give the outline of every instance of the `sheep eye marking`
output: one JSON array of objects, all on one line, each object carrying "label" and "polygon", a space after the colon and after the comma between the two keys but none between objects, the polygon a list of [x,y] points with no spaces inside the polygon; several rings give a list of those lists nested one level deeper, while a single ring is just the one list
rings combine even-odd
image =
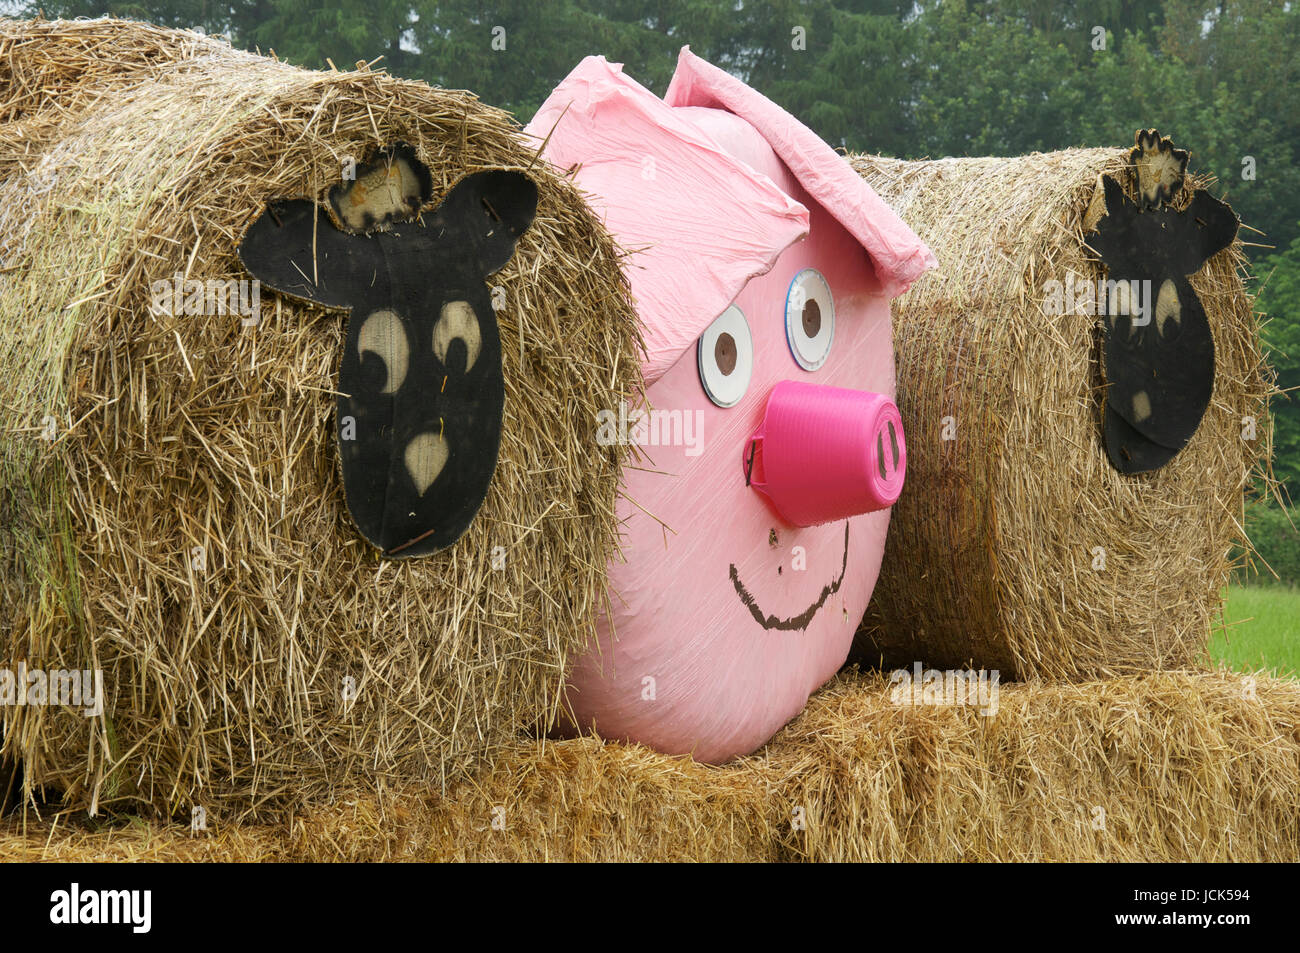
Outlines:
[{"label": "sheep eye marking", "polygon": [[474,366],[481,349],[481,339],[477,316],[472,307],[465,301],[453,301],[444,305],[434,329],[432,339],[433,350],[439,361],[446,367],[449,348],[452,341],[458,339],[462,341],[466,349],[466,361],[464,369],[466,373]]},{"label": "sheep eye marking", "polygon": [[1166,279],[1161,285],[1158,295],[1155,308],[1155,319],[1158,331],[1162,336],[1166,334],[1166,322],[1172,322],[1174,326],[1169,333],[1176,331],[1180,318],[1181,306],[1176,286],[1172,280]]},{"label": "sheep eye marking", "polygon": [[390,310],[381,310],[373,313],[365,319],[357,338],[358,357],[363,363],[366,352],[376,354],[384,363],[386,370],[386,383],[379,393],[394,394],[400,389],[405,380],[409,366],[410,350],[404,323],[396,313]]}]

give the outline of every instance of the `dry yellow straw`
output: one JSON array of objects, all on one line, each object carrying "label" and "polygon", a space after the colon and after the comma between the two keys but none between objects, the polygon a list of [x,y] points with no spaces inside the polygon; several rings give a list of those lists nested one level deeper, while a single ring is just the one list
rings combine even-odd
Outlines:
[{"label": "dry yellow straw", "polygon": [[[0,665],[104,670],[109,705],[102,719],[59,708],[18,708],[6,714],[2,755],[23,760],[26,782],[68,808],[128,807],[187,817],[199,805],[213,818],[277,812],[362,783],[443,785],[483,761],[522,724],[550,722],[566,660],[589,635],[616,539],[615,503],[622,450],[595,444],[595,415],[637,392],[639,329],[614,245],[571,184],[540,162],[510,117],[467,94],[394,79],[379,71],[313,73],[232,49],[216,39],[117,20],[0,22]],[[432,170],[435,200],[467,173],[487,168],[527,169],[542,192],[538,214],[509,266],[497,276],[507,395],[499,464],[487,500],[466,537],[434,558],[386,563],[360,537],[347,517],[336,457],[333,407],[344,317],[264,293],[260,325],[246,328],[240,315],[171,315],[150,309],[152,281],[247,279],[234,253],[243,231],[273,197],[320,197],[346,166],[397,140],[409,143]]]},{"label": "dry yellow straw", "polygon": [[883,567],[856,649],[863,664],[963,666],[998,668],[1004,677],[1092,678],[1186,665],[1202,654],[1229,573],[1230,551],[1242,535],[1243,488],[1267,467],[1272,434],[1266,407],[1274,380],[1261,355],[1257,317],[1243,285],[1240,244],[1214,257],[1193,280],[1213,330],[1217,365],[1213,398],[1192,441],[1170,464],[1154,473],[1127,477],[1111,468],[1100,439],[1101,385],[1093,315],[1052,312],[1054,285],[1079,288],[1103,275],[1084,250],[1084,217],[1103,173],[1127,183],[1126,150],[1092,148],[1019,157],[912,161],[852,156],[853,167],[934,250],[940,264],[893,304],[899,404],[907,434],[908,484],[894,509]]}]

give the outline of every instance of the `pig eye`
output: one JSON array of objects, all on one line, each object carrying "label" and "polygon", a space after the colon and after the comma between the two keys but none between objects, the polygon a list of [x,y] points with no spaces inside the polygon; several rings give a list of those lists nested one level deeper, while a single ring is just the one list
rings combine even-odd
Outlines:
[{"label": "pig eye", "polygon": [[721,408],[731,407],[738,403],[746,393],[753,371],[753,347],[751,333],[743,312],[736,305],[730,305],[702,334],[698,343],[698,366],[701,383],[709,399]]},{"label": "pig eye", "polygon": [[788,291],[786,305],[786,331],[791,352],[799,366],[808,371],[815,371],[823,365],[830,352],[834,335],[834,300],[828,284],[822,275],[814,269],[804,269],[795,276]]}]

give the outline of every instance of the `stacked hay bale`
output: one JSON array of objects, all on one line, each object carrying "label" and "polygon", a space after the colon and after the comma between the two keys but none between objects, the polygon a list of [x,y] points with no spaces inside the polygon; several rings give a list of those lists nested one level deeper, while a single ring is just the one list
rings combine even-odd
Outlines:
[{"label": "stacked hay bale", "polygon": [[889,683],[878,675],[844,674],[813,699],[808,709],[760,753],[719,768],[595,738],[521,744],[503,753],[493,768],[452,788],[447,797],[421,790],[393,797],[366,797],[312,811],[286,827],[218,828],[196,838],[184,827],[91,834],[67,825],[57,832],[12,821],[0,831],[0,853],[30,859],[562,860],[1293,861],[1300,857],[1300,821],[1293,804],[1300,780],[1300,685],[1291,680],[1216,672],[1159,674],[1078,685],[1018,685],[1001,688],[994,717],[972,707],[900,706]]},{"label": "stacked hay bale", "polygon": [[[103,715],[45,705],[4,709],[1,757],[22,761],[26,792],[42,788],[66,807],[149,806],[166,815],[268,813],[364,784],[419,783],[437,788],[484,761],[523,724],[551,721],[567,656],[588,638],[615,536],[614,504],[622,453],[592,441],[596,410],[617,406],[636,392],[639,334],[615,247],[571,185],[535,159],[511,118],[472,97],[370,71],[315,73],[235,50],[215,39],[122,21],[22,22],[0,21],[0,538],[0,667],[104,671]],[[478,517],[456,545],[430,558],[386,561],[355,532],[346,511],[332,428],[344,317],[266,292],[257,327],[234,315],[170,315],[151,308],[151,282],[170,279],[246,280],[235,251],[246,228],[277,197],[322,198],[348,165],[401,141],[431,170],[435,201],[467,173],[498,168],[525,170],[541,191],[536,218],[498,276],[506,410],[496,474]]]},{"label": "stacked hay bale", "polygon": [[[999,669],[1004,679],[1031,677],[1083,679],[1185,666],[1201,656],[1228,577],[1233,546],[1242,539],[1243,490],[1271,453],[1267,404],[1273,381],[1261,355],[1256,318],[1244,286],[1240,243],[1212,258],[1192,280],[1212,327],[1217,365],[1213,397],[1193,439],[1166,467],[1128,477],[1112,468],[1101,440],[1102,388],[1095,317],[1064,295],[1104,276],[1083,245],[1099,214],[1100,176],[1114,176],[1132,192],[1126,151],[1093,148],[1019,157],[906,161],[858,155],[850,163],[935,252],[940,264],[893,304],[899,404],[908,434],[908,485],[894,510],[882,573],[854,649],[861,664],[889,668],[925,665]],[[1188,182],[1174,206],[1184,208],[1198,182]]]},{"label": "stacked hay bale", "polygon": [[811,699],[808,709],[759,753],[720,768],[592,740],[522,746],[487,773],[441,799],[413,796],[386,805],[373,800],[322,810],[302,823],[290,854],[304,859],[401,857],[451,859],[934,861],[1124,861],[1295,860],[1300,857],[1300,823],[1293,794],[1300,781],[1300,686],[1293,680],[1223,673],[1169,673],[1074,685],[1002,686],[992,718],[970,706],[900,705],[892,684],[878,675],[847,673]]}]

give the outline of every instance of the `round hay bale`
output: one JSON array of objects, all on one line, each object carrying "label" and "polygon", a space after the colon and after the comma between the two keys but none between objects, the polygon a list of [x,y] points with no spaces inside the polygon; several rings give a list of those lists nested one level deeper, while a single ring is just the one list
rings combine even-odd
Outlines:
[{"label": "round hay bale", "polygon": [[[587,57],[554,91],[527,128],[548,138],[546,156],[563,168],[582,166],[578,179],[621,244],[635,250],[628,269],[647,334],[647,407],[622,409],[601,421],[601,439],[635,442],[641,463],[625,473],[620,560],[608,567],[613,604],[598,624],[599,642],[574,663],[566,691],[573,727],[717,764],[760,747],[843,665],[879,570],[890,514],[906,472],[906,441],[891,398],[895,385],[888,302],[933,262],[927,249],[816,135],[765,97],[683,48],[668,98],[663,101],[601,57]],[[660,184],[647,186],[646,168]]]},{"label": "round hay bale", "polygon": [[[7,709],[2,754],[22,760],[26,791],[43,786],[77,809],[128,801],[163,812],[273,813],[353,787],[398,781],[439,786],[484,761],[523,724],[551,724],[567,658],[588,639],[617,535],[614,509],[623,450],[593,444],[590,421],[639,392],[639,331],[614,244],[569,182],[536,159],[512,119],[471,96],[370,72],[310,72],[232,49],[220,40],[119,20],[0,23],[0,554],[0,667],[103,671],[103,715],[46,704]],[[249,279],[235,254],[243,234],[274,198],[324,199],[348,165],[400,141],[430,170],[434,205],[464,176],[489,168],[525,171],[541,192],[536,215],[505,267],[492,276],[506,385],[497,470],[476,518],[455,545],[424,559],[387,560],[356,531],[345,504],[333,419],[345,317],[265,290],[256,327],[237,314],[173,315],[151,306],[151,283],[175,277],[217,281]]]},{"label": "round hay bale", "polygon": [[[1230,570],[1230,551],[1242,536],[1243,489],[1271,451],[1267,405],[1273,381],[1261,355],[1256,317],[1244,287],[1240,242],[1214,257],[1191,280],[1211,324],[1217,363],[1212,400],[1189,444],[1162,469],[1126,477],[1111,466],[1102,439],[1103,386],[1098,354],[1098,319],[1081,307],[1056,314],[1054,291],[1102,279],[1103,270],[1084,247],[1103,175],[1116,177],[1132,193],[1125,150],[1092,148],[1018,157],[905,161],[862,155],[849,158],[853,166],[935,252],[940,264],[893,304],[899,404],[908,434],[908,483],[894,511],[881,577],[855,644],[855,658],[867,665],[998,668],[1006,679],[1036,676],[1077,679],[1184,666],[1202,652]],[[1174,207],[1186,206],[1192,189],[1185,188]]]}]

